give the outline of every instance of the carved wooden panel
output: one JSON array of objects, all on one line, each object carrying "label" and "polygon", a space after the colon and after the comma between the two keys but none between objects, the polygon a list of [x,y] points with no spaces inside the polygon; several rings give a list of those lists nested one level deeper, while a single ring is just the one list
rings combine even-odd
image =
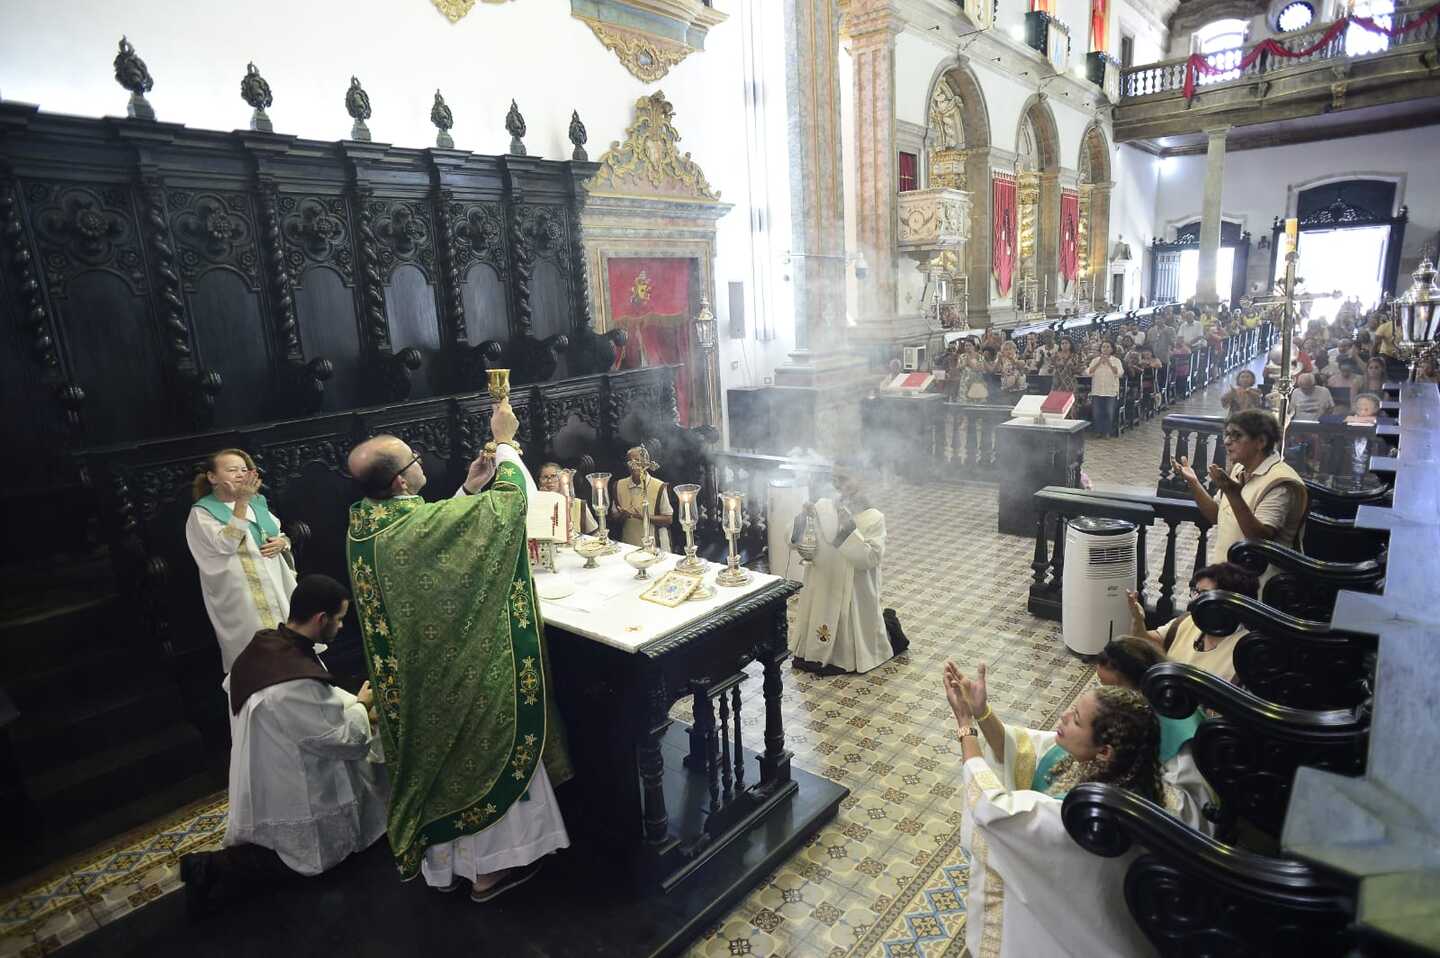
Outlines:
[{"label": "carved wooden panel", "polygon": [[[67,469],[67,453],[99,444],[244,427],[253,423],[439,396],[481,385],[485,365],[509,365],[516,384],[537,383],[594,364],[568,362],[588,315],[583,282],[576,283],[578,184],[593,175],[594,164],[370,146],[363,150],[278,137],[233,137],[176,127],[155,138],[121,121],[50,115],[0,100],[0,270],[4,270],[5,390],[33,405],[41,458],[54,476]],[[22,484],[17,472],[0,485]]]}]

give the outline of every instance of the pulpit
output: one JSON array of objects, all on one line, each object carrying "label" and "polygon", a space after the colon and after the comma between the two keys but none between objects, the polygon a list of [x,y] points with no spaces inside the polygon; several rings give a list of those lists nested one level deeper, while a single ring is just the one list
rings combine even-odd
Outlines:
[{"label": "pulpit", "polygon": [[1033,498],[1035,493],[1045,486],[1079,487],[1084,453],[1084,436],[1090,422],[1070,419],[1038,423],[1029,418],[1015,418],[997,426],[995,443],[998,471],[1005,477],[999,488],[998,509],[998,531],[1005,535],[1034,536],[1038,514]]}]

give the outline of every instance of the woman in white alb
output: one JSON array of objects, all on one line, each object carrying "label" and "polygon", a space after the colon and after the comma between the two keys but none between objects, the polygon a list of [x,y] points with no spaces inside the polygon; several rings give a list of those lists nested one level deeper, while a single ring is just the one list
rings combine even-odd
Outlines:
[{"label": "woman in white alb", "polygon": [[250,456],[241,449],[225,449],[211,455],[192,486],[195,500],[186,524],[186,539],[199,571],[205,605],[219,642],[224,671],[228,674],[232,664],[260,629],[273,629],[288,618],[290,596],[297,584],[288,538],[281,533],[279,519],[270,512],[264,496],[259,494],[260,476]]}]

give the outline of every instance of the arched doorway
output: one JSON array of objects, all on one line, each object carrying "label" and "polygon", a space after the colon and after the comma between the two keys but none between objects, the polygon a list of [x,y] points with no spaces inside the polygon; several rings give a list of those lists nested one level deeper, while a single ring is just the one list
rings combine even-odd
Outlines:
[{"label": "arched doorway", "polygon": [[960,63],[943,68],[932,84],[928,104],[924,160],[924,183],[926,187],[950,187],[971,193],[970,226],[962,261],[953,265],[953,277],[964,280],[966,304],[971,316],[984,317],[990,301],[990,159],[991,137],[988,111],[978,80],[967,65]]},{"label": "arched doorway", "polygon": [[1078,166],[1078,217],[1077,242],[1078,276],[1076,299],[1083,304],[1080,308],[1099,308],[1108,301],[1123,307],[1123,287],[1118,298],[1110,285],[1108,255],[1109,246],[1108,235],[1111,186],[1111,166],[1108,142],[1100,126],[1092,122],[1082,137]]},{"label": "arched doorway", "polygon": [[1016,135],[1015,189],[1017,214],[1017,256],[1014,301],[1017,309],[1026,314],[1055,313],[1062,288],[1058,265],[1060,240],[1059,151],[1058,127],[1044,94],[1034,94],[1021,112]]}]

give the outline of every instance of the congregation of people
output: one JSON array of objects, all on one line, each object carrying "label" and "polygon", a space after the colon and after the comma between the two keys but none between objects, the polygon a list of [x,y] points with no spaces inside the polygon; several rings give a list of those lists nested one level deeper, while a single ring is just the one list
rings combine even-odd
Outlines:
[{"label": "congregation of people", "polygon": [[[418,877],[438,893],[467,887],[475,902],[489,902],[533,877],[543,859],[571,843],[554,789],[572,774],[550,689],[545,638],[536,616],[525,630],[508,627],[507,602],[539,610],[524,546],[526,496],[559,490],[565,466],[546,461],[532,481],[516,443],[514,414],[502,403],[490,426],[495,437],[452,497],[426,502],[423,456],[397,437],[376,436],[353,449],[348,466],[365,493],[351,508],[348,541],[349,588],[323,575],[296,576],[293,550],[263,495],[256,463],[241,449],[218,451],[197,478],[186,531],[222,654],[232,727],[229,816],[222,850],[185,856],[181,867],[193,913],[204,914],[291,877],[319,875],[385,836],[403,879]],[[1213,835],[1215,792],[1197,768],[1190,743],[1206,712],[1179,719],[1159,715],[1141,692],[1146,671],[1163,661],[1185,663],[1232,684],[1238,680],[1233,656],[1244,630],[1212,635],[1185,612],[1154,625],[1139,593],[1130,593],[1131,627],[1092,658],[1097,683],[1072,701],[1053,730],[1006,722],[990,705],[986,663],[967,672],[947,661],[939,681],[958,726],[962,840],[970,857],[966,941],[975,955],[996,921],[1006,928],[1004,955],[1148,953],[1121,893],[1127,859],[1100,859],[1074,844],[1061,817],[1065,796],[1079,785],[1106,782],[1149,801],[1193,829]],[[907,650],[894,610],[882,608],[885,517],[868,495],[861,465],[838,463],[829,490],[817,489],[796,520],[792,544],[805,563],[790,633],[794,667],[823,676],[870,671]],[[1229,548],[1245,539],[1298,548],[1308,506],[1305,481],[1284,459],[1278,423],[1252,372],[1242,369],[1224,396],[1226,465],[1197,471],[1182,457],[1176,465],[1211,531],[1207,563],[1190,577],[1191,598],[1217,591],[1256,600],[1273,569],[1258,571],[1228,561]],[[1024,391],[1027,374],[1049,375],[1060,389],[1089,377],[1090,401],[1104,435],[1113,427],[1114,403],[1127,376],[1160,389],[1204,347],[1222,357],[1224,340],[1261,321],[1253,310],[1212,319],[1184,308],[1159,315],[1147,330],[1123,325],[1115,336],[1028,336],[1025,343],[957,340],[947,389],[976,402],[992,371],[1006,393]],[[1332,416],[1341,405],[1327,386],[1355,374],[1349,421],[1374,421],[1387,369],[1379,352],[1373,382],[1358,364],[1394,336],[1358,317],[1314,324],[1297,358],[1296,413]],[[649,447],[630,448],[603,517],[577,497],[571,522],[586,535],[607,523],[622,541],[638,546],[646,530],[666,552],[675,508]],[[351,694],[320,658],[354,601],[364,643],[369,679]],[[544,746],[526,750],[520,785],[494,773],[523,734]],[[514,691],[520,661],[539,661],[538,695],[526,706]],[[423,734],[458,704],[473,719],[443,740]],[[472,666],[455,674],[426,666],[435,657]]]}]

